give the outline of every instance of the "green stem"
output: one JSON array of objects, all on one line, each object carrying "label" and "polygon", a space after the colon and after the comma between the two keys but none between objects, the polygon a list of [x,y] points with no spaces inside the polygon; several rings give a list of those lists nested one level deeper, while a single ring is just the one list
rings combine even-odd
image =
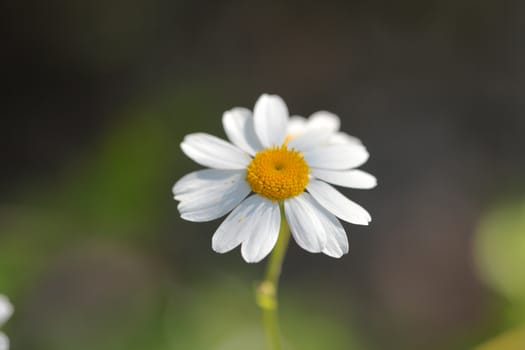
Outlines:
[{"label": "green stem", "polygon": [[275,247],[270,255],[264,279],[257,288],[256,295],[257,304],[261,308],[263,324],[267,340],[267,350],[281,350],[282,348],[280,332],[279,328],[277,295],[280,273],[290,238],[290,231],[284,215],[283,203],[280,203],[281,220],[279,236]]}]

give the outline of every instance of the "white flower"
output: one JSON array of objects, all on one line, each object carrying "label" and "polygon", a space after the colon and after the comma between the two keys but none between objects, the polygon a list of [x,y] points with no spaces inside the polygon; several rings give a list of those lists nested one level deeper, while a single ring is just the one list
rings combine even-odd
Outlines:
[{"label": "white flower", "polygon": [[343,227],[336,217],[353,224],[367,225],[371,220],[369,213],[359,205],[351,201],[328,183],[345,187],[367,189],[375,187],[376,179],[371,175],[355,168],[365,163],[370,155],[358,139],[339,131],[340,121],[336,115],[324,111],[315,113],[307,119],[297,116],[289,117],[287,106],[279,96],[263,94],[256,103],[253,112],[244,108],[234,108],[224,113],[222,121],[227,136],[231,143],[205,133],[195,133],[186,136],[181,144],[182,151],[190,158],[201,165],[211,168],[190,173],[179,180],[173,187],[174,198],[179,201],[178,209],[183,219],[196,222],[211,221],[231,212],[217,229],[212,240],[213,251],[225,253],[240,245],[243,258],[248,262],[258,262],[271,252],[278,238],[281,216],[279,203],[283,203],[285,216],[296,243],[307,251],[314,253],[321,252],[332,257],[340,257],[348,252],[348,240]]},{"label": "white flower", "polygon": [[[8,298],[5,296],[0,294],[0,327],[10,318],[13,313],[14,309]],[[9,339],[4,333],[0,332],[0,350],[9,350]]]}]

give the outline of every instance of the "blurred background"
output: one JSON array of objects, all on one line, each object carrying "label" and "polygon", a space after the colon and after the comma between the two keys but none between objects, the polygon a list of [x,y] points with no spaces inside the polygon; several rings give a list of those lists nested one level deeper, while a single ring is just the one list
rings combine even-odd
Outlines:
[{"label": "blurred background", "polygon": [[178,146],[185,134],[201,130],[222,137],[221,112],[236,106],[251,107],[263,92],[280,94],[293,114],[307,115],[324,108],[341,116],[343,130],[362,139],[372,156],[363,169],[377,176],[379,184],[373,191],[348,190],[343,192],[370,211],[374,221],[367,227],[347,225],[351,253],[339,260],[307,253],[292,243],[283,269],[281,297],[282,329],[289,349],[305,350],[400,349],[467,349],[525,322],[525,69],[525,2],[519,1],[428,0],[319,2],[309,1],[282,2],[130,0],[82,1],[4,1],[0,6],[2,100],[0,138],[0,292],[9,295],[17,310],[3,330],[10,336],[13,350],[264,349],[258,310],[253,301],[253,289],[265,266],[244,264],[238,250],[222,256],[211,251],[211,237],[220,220],[201,225],[180,220],[170,189],[176,180],[199,167],[183,155]]}]

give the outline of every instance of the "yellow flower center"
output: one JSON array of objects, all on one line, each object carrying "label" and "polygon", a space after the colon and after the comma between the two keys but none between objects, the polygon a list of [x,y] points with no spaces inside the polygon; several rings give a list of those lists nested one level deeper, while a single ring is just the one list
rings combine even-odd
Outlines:
[{"label": "yellow flower center", "polygon": [[295,196],[303,192],[308,182],[308,178],[309,168],[301,153],[287,148],[286,143],[279,147],[269,148],[257,153],[248,166],[246,170],[246,179],[250,186],[252,191],[273,201],[281,200]]}]

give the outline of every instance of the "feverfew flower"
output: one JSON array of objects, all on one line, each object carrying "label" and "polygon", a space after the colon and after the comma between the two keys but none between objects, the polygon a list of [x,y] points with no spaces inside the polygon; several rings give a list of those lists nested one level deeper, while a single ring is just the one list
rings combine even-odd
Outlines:
[{"label": "feverfew flower", "polygon": [[[0,327],[10,318],[13,313],[14,309],[8,298],[5,296],[0,294]],[[9,350],[9,339],[4,333],[0,332],[0,350]]]},{"label": "feverfew flower", "polygon": [[307,119],[296,116],[290,117],[285,103],[279,96],[263,94],[256,102],[253,113],[248,109],[237,107],[225,112],[222,119],[224,129],[230,143],[206,133],[195,133],[186,136],[181,144],[182,151],[190,158],[201,165],[211,168],[190,173],[179,180],[173,187],[174,198],[179,201],[178,209],[183,219],[196,222],[211,221],[231,212],[217,229],[212,239],[212,250],[223,254],[240,245],[243,258],[248,262],[259,262],[271,252],[278,239],[282,212],[285,216],[295,242],[308,252],[325,254],[337,258],[348,252],[348,242],[345,230],[337,218],[353,224],[367,225],[371,220],[369,213],[359,205],[351,201],[328,183],[344,187],[366,189],[375,187],[376,179],[371,175],[355,168],[365,163],[370,155],[358,139],[339,131],[340,121],[336,115],[323,111],[314,113]]}]

